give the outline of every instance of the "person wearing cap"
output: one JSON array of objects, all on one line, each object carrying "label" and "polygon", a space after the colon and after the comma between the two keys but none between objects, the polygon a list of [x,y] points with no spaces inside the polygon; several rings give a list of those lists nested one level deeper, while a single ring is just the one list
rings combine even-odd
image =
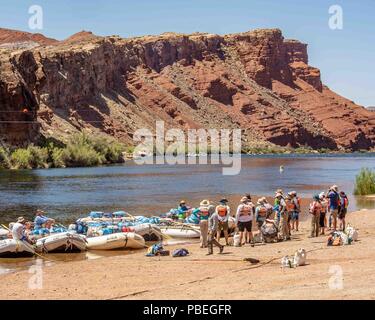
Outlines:
[{"label": "person wearing cap", "polygon": [[292,191],[288,194],[292,197],[292,200],[294,204],[294,210],[292,214],[291,225],[291,230],[294,230],[298,231],[299,225],[299,215],[301,211],[301,200],[298,196],[296,191]]},{"label": "person wearing cap", "polygon": [[275,196],[275,200],[277,215],[278,221],[279,219],[278,228],[279,232],[278,237],[281,240],[290,240],[290,234],[288,226],[288,214],[286,206],[286,203],[282,193],[281,192],[277,192]]},{"label": "person wearing cap", "polygon": [[202,248],[206,248],[208,244],[207,239],[208,241],[208,221],[210,214],[210,209],[211,205],[209,200],[202,200],[200,204],[198,213],[200,230],[201,235],[200,238],[200,247]]},{"label": "person wearing cap", "polygon": [[217,214],[218,218],[218,223],[217,234],[216,236],[218,241],[220,242],[221,234],[222,231],[224,234],[226,245],[229,245],[228,227],[229,229],[228,221],[230,214],[230,207],[227,205],[228,201],[225,197],[219,201],[219,205],[215,207],[215,213]]},{"label": "person wearing cap", "polygon": [[253,218],[254,206],[251,201],[249,201],[248,197],[243,197],[241,200],[241,204],[238,206],[235,219],[235,222],[240,234],[240,245],[242,245],[242,241],[244,236],[244,232],[247,236],[248,234],[248,239],[252,246],[254,246],[254,244],[252,232],[252,222]]},{"label": "person wearing cap", "polygon": [[319,198],[321,205],[322,209],[321,209],[319,221],[320,233],[320,235],[324,235],[325,233],[325,228],[327,224],[326,217],[328,206],[328,201],[324,192],[322,192],[319,194]]},{"label": "person wearing cap", "polygon": [[319,233],[319,224],[320,214],[322,210],[322,206],[320,202],[319,195],[314,195],[313,197],[313,201],[310,205],[309,212],[311,215],[311,230],[310,237],[318,237]]},{"label": "person wearing cap", "polygon": [[19,217],[17,220],[17,222],[13,224],[12,229],[12,237],[14,240],[21,241],[27,241],[27,238],[25,232],[25,225],[26,221],[24,217]]},{"label": "person wearing cap", "polygon": [[50,228],[51,226],[55,221],[56,220],[47,217],[43,215],[44,213],[45,212],[39,209],[36,211],[36,215],[34,221],[34,228],[35,230],[40,229],[46,227],[46,228]]},{"label": "person wearing cap", "polygon": [[329,227],[331,230],[332,223],[333,221],[333,230],[336,231],[337,227],[337,219],[339,206],[340,200],[337,185],[333,185],[329,190],[328,195],[327,193],[328,203],[328,208],[330,217],[329,218],[330,220]]},{"label": "person wearing cap", "polygon": [[223,252],[224,246],[220,244],[220,242],[215,238],[218,232],[220,232],[218,228],[219,228],[219,217],[220,217],[217,211],[216,211],[209,217],[208,222],[208,255],[213,254],[213,245],[219,247],[221,253]]}]

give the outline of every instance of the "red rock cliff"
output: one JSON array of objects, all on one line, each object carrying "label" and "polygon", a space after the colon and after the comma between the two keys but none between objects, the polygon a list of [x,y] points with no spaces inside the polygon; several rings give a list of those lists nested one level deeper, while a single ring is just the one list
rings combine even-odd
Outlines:
[{"label": "red rock cliff", "polygon": [[[243,144],[248,145],[261,142],[295,146],[308,145],[314,148],[326,147],[330,148],[367,149],[375,146],[375,114],[334,93],[322,85],[319,70],[308,65],[307,45],[294,40],[284,40],[280,30],[270,29],[223,36],[207,34],[182,35],[173,33],[128,39],[116,37],[96,37],[85,31],[70,39],[50,46],[18,51],[3,50],[0,54],[0,111],[0,118],[7,126],[1,125],[0,133],[4,141],[15,144],[38,139],[41,135],[64,139],[73,132],[84,128],[95,133],[105,133],[128,143],[132,141],[133,132],[140,127],[154,128],[155,120],[164,120],[167,127],[192,128],[243,128]],[[24,120],[24,124],[12,123],[13,119]],[[27,107],[28,113],[19,113]]]}]

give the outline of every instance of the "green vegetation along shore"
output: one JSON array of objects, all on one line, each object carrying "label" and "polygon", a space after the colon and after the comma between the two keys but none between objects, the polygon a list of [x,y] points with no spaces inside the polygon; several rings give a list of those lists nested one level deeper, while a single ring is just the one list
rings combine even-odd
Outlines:
[{"label": "green vegetation along shore", "polygon": [[[135,147],[122,144],[113,139],[102,136],[90,136],[84,133],[77,133],[72,136],[67,143],[55,142],[47,140],[40,146],[33,145],[23,148],[0,147],[0,169],[28,169],[51,168],[80,167],[87,167],[120,163],[125,161],[125,156],[133,153]],[[333,154],[352,153],[348,150],[314,149],[308,146],[302,146],[295,148],[270,144],[263,144],[242,148],[242,154],[255,155],[266,155],[270,154],[275,155],[302,154]],[[374,152],[374,150],[359,150],[360,153]],[[218,153],[208,148],[207,154]],[[195,154],[199,154],[198,146]]]},{"label": "green vegetation along shore", "polygon": [[375,171],[371,169],[367,168],[362,168],[360,172],[356,177],[354,192],[355,195],[374,195],[375,193]]}]

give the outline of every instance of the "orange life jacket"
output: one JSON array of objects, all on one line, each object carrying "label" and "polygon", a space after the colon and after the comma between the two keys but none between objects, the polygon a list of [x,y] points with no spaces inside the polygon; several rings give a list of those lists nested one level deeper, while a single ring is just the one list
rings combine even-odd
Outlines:
[{"label": "orange life jacket", "polygon": [[267,215],[267,208],[263,206],[260,206],[258,211],[258,215],[263,217]]},{"label": "orange life jacket", "polygon": [[218,215],[222,217],[225,217],[226,216],[228,211],[227,208],[228,207],[222,206],[218,206],[217,209]]},{"label": "orange life jacket", "polygon": [[286,208],[288,212],[296,210],[295,209],[295,204],[291,199],[290,201],[286,201]]}]

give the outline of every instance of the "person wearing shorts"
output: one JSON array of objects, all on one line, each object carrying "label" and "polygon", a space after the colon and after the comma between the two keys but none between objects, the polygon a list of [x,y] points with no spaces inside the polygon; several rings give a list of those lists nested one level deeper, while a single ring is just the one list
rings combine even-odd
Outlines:
[{"label": "person wearing shorts", "polygon": [[247,197],[243,197],[241,200],[241,204],[238,206],[235,219],[236,225],[240,234],[240,245],[242,245],[242,241],[244,237],[244,234],[247,235],[250,242],[253,247],[254,245],[253,237],[252,233],[252,229],[253,211],[254,207]]}]

